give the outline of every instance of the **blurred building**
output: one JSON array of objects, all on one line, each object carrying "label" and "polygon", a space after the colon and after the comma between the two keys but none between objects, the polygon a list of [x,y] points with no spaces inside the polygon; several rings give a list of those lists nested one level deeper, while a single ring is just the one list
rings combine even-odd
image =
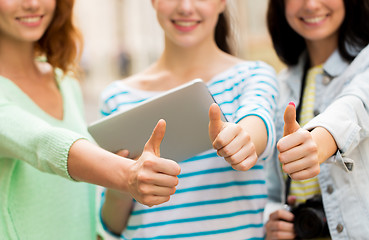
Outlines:
[{"label": "blurred building", "polygon": [[[103,88],[112,81],[142,70],[158,58],[163,48],[163,33],[156,20],[155,13],[149,0],[77,0],[76,5],[76,20],[84,35],[85,43],[81,64],[85,71],[85,77],[82,83],[86,105],[86,121],[90,122],[100,118],[98,111],[98,97]],[[268,0],[228,0],[229,7],[232,14],[233,25],[236,35],[237,55],[243,59],[254,60],[263,60],[279,70],[283,67],[275,54],[266,28],[265,15]]]}]

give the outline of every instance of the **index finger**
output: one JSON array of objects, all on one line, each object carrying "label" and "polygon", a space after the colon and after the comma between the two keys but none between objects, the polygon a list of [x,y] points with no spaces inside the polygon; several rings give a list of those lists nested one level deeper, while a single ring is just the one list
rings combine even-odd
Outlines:
[{"label": "index finger", "polygon": [[122,157],[127,158],[129,157],[129,151],[125,149],[124,150],[120,150],[117,152],[115,153],[118,155]]},{"label": "index finger", "polygon": [[163,158],[157,158],[157,164],[154,165],[153,169],[155,172],[159,172],[167,175],[176,176],[180,174],[180,167],[178,163],[172,160],[167,159]]},{"label": "index finger", "polygon": [[307,130],[305,130],[300,128],[300,129],[295,132],[281,138],[277,143],[277,148],[279,152],[284,152],[300,145],[303,143],[304,143],[304,139],[303,132]]},{"label": "index finger", "polygon": [[282,220],[290,222],[292,222],[294,218],[294,215],[290,212],[286,210],[282,209],[280,209],[270,214],[270,220]]}]

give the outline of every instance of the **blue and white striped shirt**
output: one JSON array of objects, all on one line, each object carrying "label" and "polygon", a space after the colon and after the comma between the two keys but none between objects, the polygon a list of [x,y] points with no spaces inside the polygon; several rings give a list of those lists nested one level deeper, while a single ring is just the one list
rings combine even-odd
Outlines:
[{"label": "blue and white striped shirt", "polygon": [[[265,183],[264,162],[272,156],[274,147],[276,141],[273,121],[278,94],[278,88],[274,69],[265,63],[245,61],[217,75],[207,83],[209,90],[227,118],[231,122],[237,122],[250,115],[259,116],[265,123],[268,133],[268,142],[265,150],[254,167],[246,172],[235,171],[223,158],[217,156],[216,151],[212,149],[184,161],[180,163],[181,171],[176,193],[172,196],[170,201],[154,207],[147,207],[134,201],[132,212],[126,228],[121,235],[122,239],[264,239],[263,218],[263,213],[267,198],[267,192]],[[109,115],[113,112],[129,108],[159,93],[139,90],[130,88],[121,81],[116,81],[109,85],[102,94],[102,115]]]}]

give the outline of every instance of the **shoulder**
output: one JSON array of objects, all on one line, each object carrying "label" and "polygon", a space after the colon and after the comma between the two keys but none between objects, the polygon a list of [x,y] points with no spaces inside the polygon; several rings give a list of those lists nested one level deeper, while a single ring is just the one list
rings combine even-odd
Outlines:
[{"label": "shoulder", "polygon": [[228,79],[234,79],[234,81],[240,81],[246,84],[253,82],[258,83],[262,81],[265,82],[269,82],[274,85],[276,85],[277,79],[276,71],[273,67],[266,63],[262,61],[249,61],[243,60],[230,68],[229,71],[224,72],[228,74]]},{"label": "shoulder", "polygon": [[227,85],[232,85],[237,86],[242,89],[247,85],[254,84],[258,86],[261,84],[269,84],[274,89],[278,89],[277,78],[276,73],[273,67],[266,63],[262,61],[253,61],[241,60],[234,63],[233,65],[219,73],[211,80],[212,84],[223,83]]},{"label": "shoulder", "polygon": [[257,71],[255,70],[269,72],[274,75],[276,74],[274,68],[270,65],[263,61],[259,60],[255,61],[245,60],[228,54],[224,54],[221,62],[224,67],[225,65],[227,69],[231,69],[247,71]]},{"label": "shoulder", "polygon": [[238,64],[238,68],[247,71],[262,72],[269,73],[273,75],[276,75],[276,72],[274,68],[270,65],[263,61],[257,60],[259,61],[243,61]]},{"label": "shoulder", "polygon": [[356,57],[351,63],[348,69],[354,72],[359,73],[357,72],[362,72],[368,69],[369,67],[369,45],[368,45],[360,51]]},{"label": "shoulder", "polygon": [[77,79],[73,73],[66,73],[60,69],[59,68],[55,68],[54,70],[53,68],[53,72],[55,80],[61,88],[69,88],[70,90],[77,91],[81,91],[80,87],[80,83]]}]

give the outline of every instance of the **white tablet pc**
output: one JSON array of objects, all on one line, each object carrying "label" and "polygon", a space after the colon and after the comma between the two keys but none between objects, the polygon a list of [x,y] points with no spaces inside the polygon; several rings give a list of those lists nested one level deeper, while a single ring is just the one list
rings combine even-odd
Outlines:
[{"label": "white tablet pc", "polygon": [[[130,156],[137,156],[141,154],[145,144],[149,138],[158,120],[163,119],[166,121],[166,132],[160,148],[161,156],[178,162],[189,158],[195,155],[212,148],[208,133],[209,116],[208,115],[210,105],[215,102],[205,83],[201,79],[196,79],[192,81],[147,100],[130,109],[116,113],[101,119],[88,127],[88,131],[99,145],[108,151],[115,152],[122,149],[126,149],[130,151]],[[225,117],[222,114],[222,120],[225,121]]]}]

